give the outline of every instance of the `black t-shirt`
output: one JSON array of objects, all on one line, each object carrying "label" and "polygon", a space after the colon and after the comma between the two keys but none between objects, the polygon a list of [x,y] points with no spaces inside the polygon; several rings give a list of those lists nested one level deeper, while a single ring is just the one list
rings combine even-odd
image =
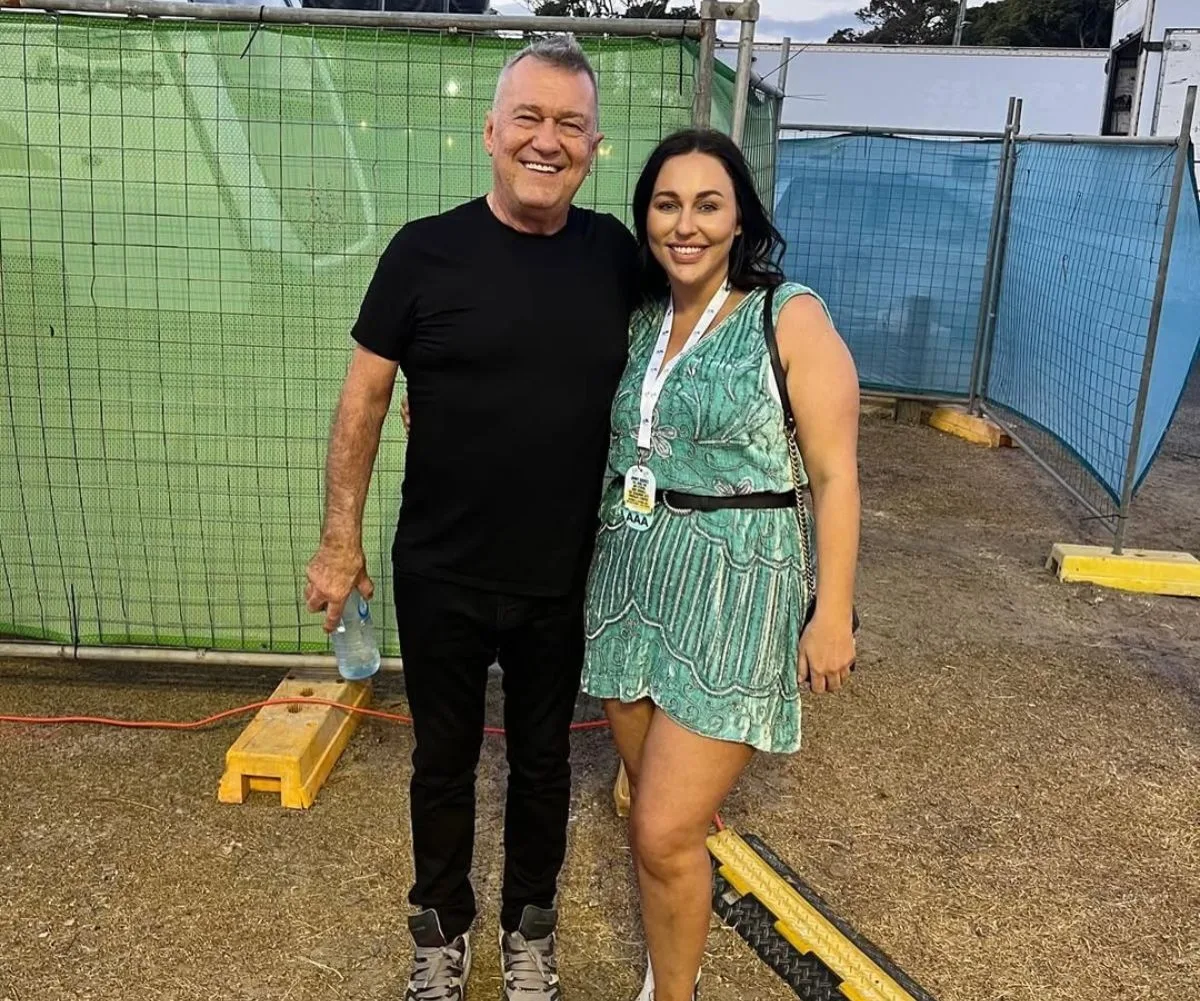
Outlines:
[{"label": "black t-shirt", "polygon": [[629,315],[636,296],[636,245],[631,235],[616,218],[572,207],[565,228],[550,236],[522,234],[500,223],[482,197],[442,214],[405,224],[382,255],[352,333],[362,346],[399,364],[407,383],[412,420],[393,559],[397,570],[518,595],[559,596],[580,583],[591,551],[606,460],[611,402],[626,360]]}]

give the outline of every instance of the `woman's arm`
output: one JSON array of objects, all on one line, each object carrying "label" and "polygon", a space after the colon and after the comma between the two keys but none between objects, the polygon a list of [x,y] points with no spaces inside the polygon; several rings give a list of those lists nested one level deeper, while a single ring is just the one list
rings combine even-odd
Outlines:
[{"label": "woman's arm", "polygon": [[797,425],[798,440],[813,499],[818,573],[816,612],[801,641],[799,669],[801,680],[809,679],[813,691],[837,690],[847,678],[855,656],[852,622],[860,520],[857,450],[859,411],[859,387],[855,366],[848,350],[816,298],[806,295],[795,297],[784,306],[777,325],[777,341],[786,375],[788,394]]}]

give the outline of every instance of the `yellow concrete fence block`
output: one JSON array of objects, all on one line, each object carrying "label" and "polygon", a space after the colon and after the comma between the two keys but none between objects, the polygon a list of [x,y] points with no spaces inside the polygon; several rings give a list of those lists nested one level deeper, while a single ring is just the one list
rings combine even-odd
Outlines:
[{"label": "yellow concrete fence block", "polygon": [[1050,569],[1055,570],[1059,579],[1065,582],[1087,582],[1111,588],[1135,592],[1200,598],[1200,561],[1193,555],[1182,552],[1129,549],[1117,556],[1107,547],[1064,544],[1055,544],[1046,565]]},{"label": "yellow concrete fence block", "polygon": [[[262,708],[226,753],[226,767],[217,796],[223,803],[242,803],[251,791],[278,792],[283,807],[301,809],[310,807],[357,726],[360,714],[325,705],[296,703]],[[278,686],[271,698],[319,698],[342,705],[361,707],[370,703],[371,689],[369,682],[346,682],[330,671],[306,675],[295,671]]]}]

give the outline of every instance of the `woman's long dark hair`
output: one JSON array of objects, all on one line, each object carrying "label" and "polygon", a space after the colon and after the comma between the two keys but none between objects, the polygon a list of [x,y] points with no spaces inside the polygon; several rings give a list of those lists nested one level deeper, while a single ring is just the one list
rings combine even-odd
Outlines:
[{"label": "woman's long dark hair", "polygon": [[645,299],[660,299],[670,291],[667,275],[650,250],[647,232],[647,217],[658,176],[665,162],[675,156],[696,152],[711,155],[721,161],[732,183],[742,232],[734,238],[730,254],[729,277],[732,287],[744,292],[777,285],[785,280],[779,261],[785,248],[785,241],[771,221],[757,193],[752,175],[743,154],[731,139],[718,131],[703,129],[685,129],[663,139],[650,155],[636,184],[632,204],[641,267],[642,289]]}]

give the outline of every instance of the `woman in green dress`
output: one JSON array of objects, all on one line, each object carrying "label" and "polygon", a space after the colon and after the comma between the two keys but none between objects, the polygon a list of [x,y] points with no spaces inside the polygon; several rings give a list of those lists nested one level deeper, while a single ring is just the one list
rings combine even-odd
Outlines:
[{"label": "woman in green dress", "polygon": [[[834,692],[847,681],[855,656],[852,616],[859,519],[857,466],[858,386],[853,361],[814,292],[784,280],[777,262],[784,243],[768,219],[740,150],[721,133],[690,129],[665,139],[650,157],[635,190],[633,208],[645,279],[646,300],[631,321],[630,358],[613,405],[609,474],[588,590],[584,690],[603,701],[633,792],[630,831],[650,961],[641,1001],[683,1001],[692,997],[704,951],[710,914],[711,870],[705,843],[710,821],[755,751],[794,753],[800,742],[800,688]],[[816,545],[802,543],[796,487],[811,490]],[[790,456],[783,395],[794,416],[797,452]],[[774,367],[764,321],[768,308],[779,356]],[[807,552],[816,553],[816,602]]]}]

